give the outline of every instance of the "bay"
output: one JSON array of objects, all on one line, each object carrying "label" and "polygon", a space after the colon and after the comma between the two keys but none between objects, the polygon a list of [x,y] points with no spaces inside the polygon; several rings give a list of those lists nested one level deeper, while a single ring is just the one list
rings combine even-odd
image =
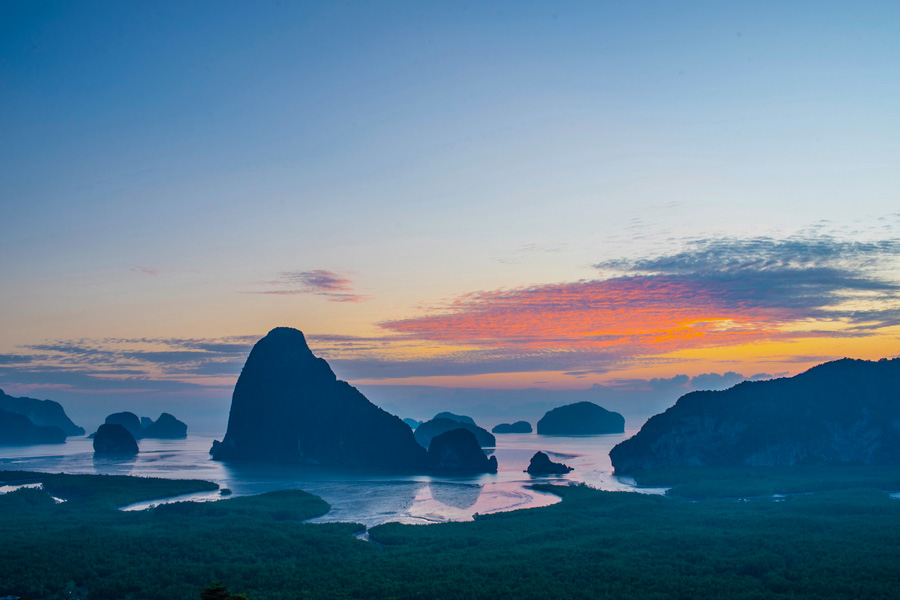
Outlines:
[{"label": "bay", "polygon": [[[544,506],[557,502],[559,497],[532,489],[534,483],[573,484],[583,483],[601,490],[664,493],[664,489],[635,487],[633,481],[614,477],[608,453],[613,446],[636,432],[627,430],[624,434],[590,436],[540,436],[534,433],[497,435],[497,449],[490,450],[498,459],[499,473],[460,477],[442,477],[371,470],[249,463],[225,463],[211,460],[209,452],[213,436],[192,435],[180,440],[140,439],[140,453],[130,458],[94,457],[91,440],[85,437],[70,438],[63,444],[0,448],[0,470],[23,470],[78,474],[106,474],[208,480],[230,490],[233,496],[257,494],[282,489],[300,489],[320,496],[332,505],[330,512],[314,521],[319,522],[351,521],[361,523],[369,527],[390,521],[416,524],[471,520],[477,514]],[[548,453],[552,460],[574,467],[573,471],[565,475],[535,477],[524,472],[532,455],[539,450]],[[223,498],[219,491],[166,500],[208,501]],[[157,500],[124,508],[139,511],[162,502]]]}]

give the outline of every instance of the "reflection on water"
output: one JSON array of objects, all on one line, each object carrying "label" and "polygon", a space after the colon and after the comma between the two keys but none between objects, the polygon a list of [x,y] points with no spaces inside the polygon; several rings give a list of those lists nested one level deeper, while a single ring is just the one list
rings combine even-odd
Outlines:
[{"label": "reflection on water", "polygon": [[35,483],[31,483],[12,485],[0,485],[0,495],[16,491],[20,489],[30,488],[35,489],[43,489],[43,484],[39,482]]},{"label": "reflection on water", "polygon": [[[525,508],[532,508],[554,504],[560,500],[555,495],[538,492],[527,487],[520,482],[493,482],[478,486],[466,486],[458,483],[448,484],[432,482],[427,488],[423,488],[417,496],[409,512],[394,520],[405,523],[433,523],[438,522],[471,520],[475,514],[481,514]],[[448,496],[440,498],[433,496],[435,489],[443,489],[442,492],[448,495],[459,495],[461,505],[466,493],[472,494],[463,490],[450,490],[447,486],[468,487],[478,487],[479,494],[471,505],[457,506],[443,502]]]},{"label": "reflection on water", "polygon": [[121,455],[115,454],[108,454],[96,455],[91,456],[95,472],[98,473],[114,475],[131,475],[138,455],[130,454],[125,454]]},{"label": "reflection on water", "polygon": [[[34,483],[29,483],[10,485],[0,485],[0,495],[10,493],[22,489],[43,489],[43,483],[36,482]],[[66,500],[58,497],[51,496],[55,503],[60,504],[66,502]],[[2,473],[0,473],[0,477],[2,477]]]},{"label": "reflection on water", "polygon": [[[140,454],[126,458],[94,458],[91,439],[71,437],[65,444],[0,448],[0,469],[76,473],[89,473],[202,479],[212,481],[232,490],[234,496],[254,494],[281,489],[301,489],[320,496],[332,505],[331,512],[313,521],[354,521],[370,526],[386,522],[423,523],[472,519],[474,514],[543,506],[558,502],[558,497],[531,489],[534,480],[524,472],[534,452],[541,450],[573,467],[574,471],[564,475],[542,477],[539,482],[562,484],[584,482],[599,489],[635,491],[634,483],[620,480],[613,475],[608,453],[612,446],[633,434],[572,437],[546,437],[535,434],[510,434],[497,436],[498,447],[493,451],[499,462],[499,473],[460,477],[432,477],[424,475],[406,475],[376,470],[344,469],[308,466],[241,463],[223,463],[211,460],[208,453],[213,437],[192,435],[182,440],[140,440]],[[219,499],[218,493],[212,493],[185,499]],[[658,494],[664,490],[638,490]]]},{"label": "reflection on water", "polygon": [[429,483],[429,490],[433,499],[447,506],[460,509],[467,509],[473,506],[477,502],[482,491],[483,486],[479,485],[465,484],[457,484],[434,481]]},{"label": "reflection on water", "polygon": [[139,511],[153,508],[161,504],[180,502],[205,502],[216,501],[228,497],[222,495],[219,489],[214,491],[208,491],[192,493],[181,495],[163,499],[156,499],[148,501],[143,501],[120,507],[120,510],[127,511]]}]

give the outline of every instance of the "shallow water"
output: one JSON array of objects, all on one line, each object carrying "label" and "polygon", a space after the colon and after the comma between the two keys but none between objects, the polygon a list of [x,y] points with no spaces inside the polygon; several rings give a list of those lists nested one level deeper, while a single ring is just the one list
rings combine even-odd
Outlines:
[{"label": "shallow water", "polygon": [[[0,470],[25,470],[82,474],[107,474],[201,479],[215,482],[233,491],[233,496],[256,494],[281,489],[302,489],[322,497],[333,506],[327,515],[313,520],[317,522],[352,521],[371,526],[390,521],[417,523],[470,520],[475,514],[544,506],[557,502],[559,497],[530,489],[532,483],[585,483],[598,489],[663,493],[662,489],[637,489],[630,481],[614,477],[608,455],[610,448],[635,432],[612,435],[568,437],[531,434],[496,435],[499,473],[460,477],[437,477],[422,475],[399,475],[382,471],[301,466],[254,464],[228,464],[211,460],[208,452],[214,438],[191,435],[183,440],[140,440],[140,454],[126,458],[94,458],[91,439],[70,437],[66,444],[0,448]],[[575,470],[565,475],[535,477],[523,472],[533,454],[539,450],[547,452],[552,460],[573,466]],[[217,492],[206,492],[168,500],[215,500],[223,497]],[[131,510],[144,509],[160,501],[130,505]]]},{"label": "shallow water", "polygon": [[[0,495],[16,491],[20,489],[43,489],[43,483],[24,483],[26,484],[6,485],[0,485]],[[52,496],[51,497],[58,505],[65,502],[67,500]]]}]

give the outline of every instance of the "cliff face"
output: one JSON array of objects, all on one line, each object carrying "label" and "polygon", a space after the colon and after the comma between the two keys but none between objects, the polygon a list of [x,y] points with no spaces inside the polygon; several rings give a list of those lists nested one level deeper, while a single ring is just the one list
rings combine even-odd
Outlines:
[{"label": "cliff face", "polygon": [[326,361],[313,355],[300,331],[290,328],[276,328],[259,341],[251,351],[234,390],[227,431],[223,441],[213,446],[213,457],[218,460],[249,460],[341,466],[366,466],[423,470],[426,462],[426,451],[417,444],[409,427],[398,418],[373,405],[357,390],[345,382],[338,381]]},{"label": "cliff face", "polygon": [[64,443],[66,439],[66,433],[59,427],[35,425],[26,415],[0,409],[0,445],[23,445],[57,443]]},{"label": "cliff face", "polygon": [[50,400],[41,400],[24,397],[16,397],[8,396],[0,389],[0,409],[26,416],[32,423],[39,426],[54,427],[61,429],[67,436],[79,436],[85,434],[85,430],[71,421],[60,404]]},{"label": "cliff face", "polygon": [[537,422],[537,433],[544,435],[594,435],[624,432],[624,418],[621,414],[607,410],[596,404],[585,401],[559,407],[549,411]]},{"label": "cliff face", "polygon": [[815,367],[792,378],[742,383],[723,391],[694,392],[681,397],[673,407],[649,420],[638,434],[613,448],[610,457],[617,473],[674,466],[768,466],[806,464],[900,464],[900,359],[872,361],[844,359]]}]

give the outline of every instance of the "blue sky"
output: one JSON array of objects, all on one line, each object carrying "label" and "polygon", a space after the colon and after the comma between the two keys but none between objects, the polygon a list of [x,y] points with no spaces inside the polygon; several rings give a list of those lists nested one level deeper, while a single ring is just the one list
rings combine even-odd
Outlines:
[{"label": "blue sky", "polygon": [[[229,389],[241,357],[222,358],[229,368],[212,374],[189,354],[133,365],[134,352],[195,351],[166,340],[251,339],[278,325],[292,325],[328,341],[319,351],[340,365],[338,376],[373,384],[371,365],[383,364],[392,384],[584,387],[613,378],[794,371],[825,357],[886,355],[899,339],[890,319],[900,208],[900,76],[900,6],[896,2],[618,3],[516,3],[10,2],[0,4],[0,192],[5,226],[0,237],[0,355],[33,356],[29,363],[3,362],[0,388],[79,391],[86,377],[112,378],[119,388],[180,385],[194,363],[189,384]],[[862,340],[776,342],[756,315],[753,330],[766,332],[770,349],[670,348],[584,357],[564,345],[513,357],[478,336],[439,341],[417,328],[424,317],[472,309],[470,298],[543,296],[544,287],[606,289],[610,265],[664,260],[708,247],[759,248],[760,241],[834,247],[833,262],[815,267],[862,273],[863,282],[824,289],[814,312],[778,317],[779,341],[787,331],[838,331],[865,310],[881,312]],[[60,360],[29,347],[80,343],[96,349],[116,347],[118,375],[97,373],[97,352]],[[779,282],[813,266],[781,263]],[[835,298],[846,304],[828,320],[820,312]],[[422,379],[422,362],[446,367]],[[497,370],[463,368],[496,359]],[[863,253],[849,250],[855,244],[874,244]],[[879,298],[860,297],[877,287]]]}]

